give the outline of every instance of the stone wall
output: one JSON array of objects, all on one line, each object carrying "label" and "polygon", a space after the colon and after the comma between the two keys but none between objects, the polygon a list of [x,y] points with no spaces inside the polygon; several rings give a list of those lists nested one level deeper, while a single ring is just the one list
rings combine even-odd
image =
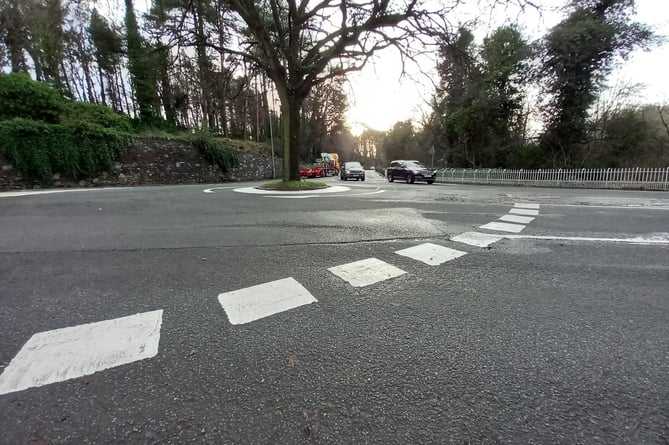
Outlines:
[{"label": "stone wall", "polygon": [[[272,164],[270,156],[243,152],[239,152],[239,165],[227,174],[223,174],[218,166],[212,165],[190,144],[181,141],[162,139],[137,139],[129,148],[127,153],[116,162],[111,171],[102,172],[95,177],[75,179],[65,178],[58,174],[54,175],[51,187],[127,186],[132,185],[215,183],[227,181],[252,181],[272,178]],[[44,186],[37,182],[25,181],[5,158],[0,153],[0,191],[28,188],[40,188]],[[277,178],[281,176],[281,160],[277,158],[275,162]]]}]

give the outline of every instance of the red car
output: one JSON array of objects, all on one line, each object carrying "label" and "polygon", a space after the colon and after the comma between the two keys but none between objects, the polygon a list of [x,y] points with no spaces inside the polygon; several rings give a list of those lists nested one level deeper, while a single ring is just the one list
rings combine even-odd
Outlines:
[{"label": "red car", "polygon": [[305,166],[301,166],[300,169],[300,175],[303,177],[314,178],[319,177],[323,177],[323,167],[319,166],[310,166],[312,167]]}]

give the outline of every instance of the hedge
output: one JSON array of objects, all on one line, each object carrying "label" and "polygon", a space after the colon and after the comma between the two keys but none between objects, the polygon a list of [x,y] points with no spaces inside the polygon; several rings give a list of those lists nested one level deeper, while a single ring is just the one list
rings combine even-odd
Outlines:
[{"label": "hedge", "polygon": [[50,184],[54,173],[61,173],[70,178],[77,178],[92,175],[98,172],[111,169],[113,162],[125,153],[132,139],[131,135],[114,129],[105,128],[100,125],[82,122],[62,124],[52,124],[19,118],[0,122],[0,148],[4,155],[26,179],[37,179],[46,184]]}]

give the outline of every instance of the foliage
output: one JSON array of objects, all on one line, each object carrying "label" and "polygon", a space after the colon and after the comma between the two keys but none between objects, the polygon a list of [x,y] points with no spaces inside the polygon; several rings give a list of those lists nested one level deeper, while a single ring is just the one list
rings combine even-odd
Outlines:
[{"label": "foliage", "polygon": [[382,141],[380,149],[385,159],[386,164],[395,159],[414,159],[423,161],[427,154],[427,150],[421,151],[418,146],[417,133],[411,121],[397,122],[390,131],[388,131]]},{"label": "foliage", "polygon": [[125,21],[127,36],[126,34],[127,43],[128,67],[131,77],[138,108],[139,108],[139,119],[144,122],[152,122],[158,119],[155,107],[157,102],[156,87],[156,70],[151,65],[154,58],[148,48],[139,31],[132,0],[125,0],[126,10]]},{"label": "foliage", "polygon": [[238,153],[236,149],[216,138],[204,131],[200,131],[191,136],[190,140],[193,144],[203,155],[210,163],[218,165],[222,172],[230,172],[238,163]]},{"label": "foliage", "polygon": [[509,165],[514,151],[522,146],[525,129],[524,100],[522,86],[526,79],[527,64],[531,53],[529,46],[516,28],[507,26],[496,29],[485,41],[480,49],[475,46],[472,31],[461,27],[456,35],[444,35],[440,46],[438,70],[441,79],[433,105],[433,114],[425,125],[424,143],[435,148],[438,158],[444,159],[449,165],[475,167],[485,166],[504,167]]},{"label": "foliage", "polygon": [[518,147],[511,155],[508,167],[519,169],[535,169],[549,167],[551,166],[547,163],[545,153],[541,145],[536,142],[529,142],[531,143],[526,143]]},{"label": "foliage", "polygon": [[314,87],[305,101],[302,108],[301,143],[300,158],[312,160],[317,158],[321,152],[340,152],[345,147],[334,147],[335,139],[347,131],[345,124],[345,114],[348,108],[348,101],[344,91],[342,81],[338,80],[323,83]]},{"label": "foliage", "polygon": [[94,8],[91,15],[88,31],[95,49],[95,58],[101,70],[108,72],[114,72],[120,62],[123,51],[123,41],[122,36],[111,27],[107,20]]},{"label": "foliage", "polygon": [[22,118],[38,120],[53,123],[57,123],[64,106],[63,100],[59,92],[55,89],[42,82],[33,81],[27,74],[19,73],[0,74],[0,116],[0,120],[16,118]]},{"label": "foliage", "polygon": [[645,47],[652,39],[652,34],[647,26],[631,21],[634,4],[634,0],[585,0],[573,3],[570,15],[550,30],[543,43],[543,73],[546,80],[545,91],[551,99],[544,109],[544,117],[548,127],[542,137],[542,142],[547,152],[551,153],[554,162],[566,166],[575,165],[575,152],[587,142],[587,121],[589,109],[595,102],[616,57],[626,57],[634,48]]},{"label": "foliage", "polygon": [[589,122],[589,143],[581,149],[583,154],[580,164],[586,167],[608,167],[612,168],[645,166],[666,167],[669,156],[669,136],[657,121],[658,116],[657,108],[653,107],[638,108],[633,106],[628,106],[608,113],[598,120]]},{"label": "foliage", "polygon": [[64,104],[64,110],[61,119],[61,123],[86,123],[99,125],[105,128],[126,132],[130,132],[132,129],[131,120],[126,116],[116,112],[106,106],[85,102],[69,101]]},{"label": "foliage", "polygon": [[91,175],[98,172],[111,169],[113,162],[126,151],[131,141],[131,135],[113,129],[105,128],[97,124],[81,122],[62,124],[52,124],[19,118],[0,122],[0,148],[5,156],[23,176],[29,179],[37,179],[46,184],[50,183],[54,173],[61,173],[69,177],[74,178]]}]

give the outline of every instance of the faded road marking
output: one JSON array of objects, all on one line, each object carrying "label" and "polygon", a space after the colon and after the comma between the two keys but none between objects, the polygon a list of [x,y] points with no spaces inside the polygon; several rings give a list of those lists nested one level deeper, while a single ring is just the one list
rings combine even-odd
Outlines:
[{"label": "faded road marking", "polygon": [[487,247],[492,244],[504,238],[504,235],[497,235],[478,232],[467,232],[451,238],[452,241],[460,242],[461,243],[479,247]]},{"label": "faded road marking", "polygon": [[0,376],[0,395],[89,375],[99,371],[153,357],[158,353],[163,310],[158,310],[119,318],[42,332],[32,336]]},{"label": "faded road marking", "polygon": [[523,225],[508,223],[492,222],[484,225],[480,226],[481,229],[485,229],[489,230],[509,232],[514,233],[519,233],[526,227]]},{"label": "faded road marking", "polygon": [[518,209],[514,208],[509,211],[510,214],[524,215],[531,216],[538,216],[540,211],[536,210],[524,209]]},{"label": "faded road marking", "polygon": [[330,272],[344,280],[355,287],[362,287],[370,285],[393,278],[397,277],[406,273],[406,272],[396,267],[375,258],[367,259],[334,267],[328,268]]},{"label": "faded road marking", "polygon": [[430,243],[426,243],[394,252],[399,255],[405,256],[432,266],[437,266],[465,255],[468,253],[461,251]]},{"label": "faded road marking", "polygon": [[500,216],[499,220],[508,222],[524,224],[528,224],[534,220],[536,218],[532,217],[525,216],[509,215],[505,215],[501,217]]},{"label": "faded road marking", "polygon": [[225,311],[231,324],[236,325],[247,323],[308,304],[317,302],[316,298],[296,280],[291,277],[229,292],[219,294],[218,299]]},{"label": "faded road marking", "polygon": [[644,236],[629,238],[606,238],[584,237],[547,236],[517,235],[506,235],[503,237],[510,239],[524,239],[545,240],[568,241],[593,242],[616,243],[623,243],[641,245],[654,245],[669,246],[669,234],[664,235]]}]

